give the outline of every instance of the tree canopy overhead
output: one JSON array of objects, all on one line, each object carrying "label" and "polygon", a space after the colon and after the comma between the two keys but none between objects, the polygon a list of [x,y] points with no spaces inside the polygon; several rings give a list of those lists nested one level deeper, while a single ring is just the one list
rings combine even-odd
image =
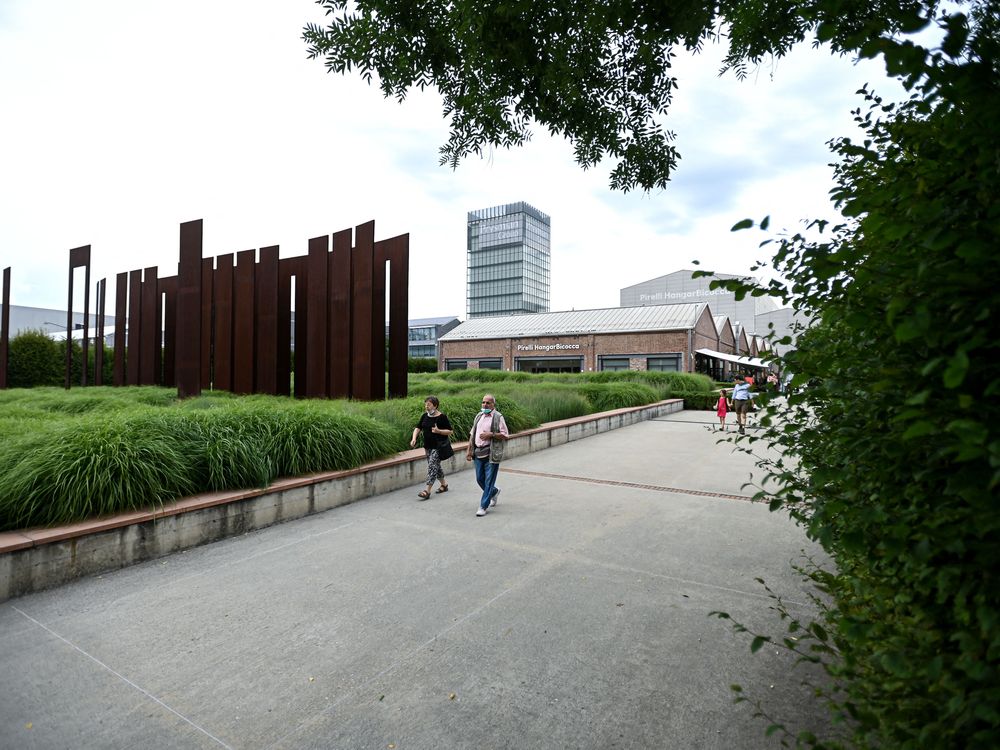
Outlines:
[{"label": "tree canopy overhead", "polygon": [[813,33],[836,51],[856,50],[883,37],[919,28],[934,10],[936,1],[890,0],[812,0],[804,3],[787,0],[725,0],[719,3],[696,0],[435,0],[317,0],[331,18],[328,27],[310,23],[303,32],[311,58],[322,58],[330,71],[341,73],[357,70],[368,81],[376,80],[385,95],[403,99],[413,88],[437,87],[444,99],[444,114],[450,118],[450,137],[441,148],[441,163],[456,166],[461,159],[489,147],[513,147],[525,142],[536,124],[571,141],[579,165],[590,168],[607,157],[614,161],[610,186],[620,190],[664,188],[680,157],[664,121],[676,83],[671,64],[677,50],[699,50],[707,41],[727,44],[724,66],[739,75],[768,56],[780,56]]}]

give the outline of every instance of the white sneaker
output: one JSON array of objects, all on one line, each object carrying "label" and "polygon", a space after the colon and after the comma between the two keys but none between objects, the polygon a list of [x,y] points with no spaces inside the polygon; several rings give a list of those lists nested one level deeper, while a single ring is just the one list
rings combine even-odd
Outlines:
[{"label": "white sneaker", "polygon": [[500,494],[500,489],[494,488],[493,492],[491,496],[490,505],[491,508],[496,506],[497,504],[498,495]]},{"label": "white sneaker", "polygon": [[487,510],[484,508],[479,508],[476,513],[477,518],[478,517],[484,516],[487,514]]}]

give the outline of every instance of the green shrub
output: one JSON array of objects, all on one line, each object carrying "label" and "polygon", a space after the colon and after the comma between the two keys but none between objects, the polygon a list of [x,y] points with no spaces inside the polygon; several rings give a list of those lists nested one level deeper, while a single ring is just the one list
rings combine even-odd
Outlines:
[{"label": "green shrub", "polygon": [[408,373],[432,373],[437,371],[437,359],[432,357],[408,357]]},{"label": "green shrub", "polygon": [[10,341],[8,353],[8,379],[10,388],[30,388],[40,386],[54,386],[63,385],[65,380],[65,345],[53,340],[42,330],[30,330],[21,332]]},{"label": "green shrub", "polygon": [[608,384],[592,383],[582,384],[578,390],[590,403],[594,411],[599,412],[641,406],[653,403],[659,400],[657,393],[649,386],[634,382],[613,382]]},{"label": "green shrub", "polygon": [[718,403],[719,395],[717,392],[709,394],[686,394],[677,396],[684,399],[684,408],[690,410],[706,410],[715,411]]}]

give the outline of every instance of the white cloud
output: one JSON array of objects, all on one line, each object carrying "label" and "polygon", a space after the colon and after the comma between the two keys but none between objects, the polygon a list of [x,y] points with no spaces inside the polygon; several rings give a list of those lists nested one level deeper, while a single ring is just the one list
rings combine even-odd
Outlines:
[{"label": "white cloud", "polygon": [[306,20],[322,21],[322,10],[310,0],[252,1],[236,6],[216,0],[180,0],[164,5],[117,0],[93,2],[7,0],[0,22],[0,94],[6,113],[0,124],[4,153],[0,183],[0,267],[12,266],[13,304],[59,307],[65,304],[65,271],[69,247],[92,244],[94,280],[139,267],[158,265],[162,276],[174,273],[179,222],[204,218],[206,256],[280,243],[283,256],[304,254],[308,238],[375,219],[377,238],[411,233],[411,317],[465,314],[465,224],[467,211],[523,199],[553,217],[552,308],[617,306],[620,287],[689,266],[694,257],[722,272],[745,272],[758,255],[759,234],[728,232],[735,220],[771,214],[775,225],[793,227],[799,219],[829,213],[830,159],[824,141],[851,128],[850,109],[860,104],[853,94],[862,80],[882,78],[877,69],[856,70],[846,61],[804,48],[748,82],[717,78],[717,53],[677,62],[680,87],[667,124],[676,131],[683,160],[668,189],[650,194],[612,194],[606,185],[610,165],[585,173],[575,165],[569,144],[540,131],[526,147],[466,161],[455,171],[437,165],[437,149],[448,136],[439,98],[432,92],[416,93],[401,106],[355,77],[330,76],[319,61],[307,61],[300,31]]}]

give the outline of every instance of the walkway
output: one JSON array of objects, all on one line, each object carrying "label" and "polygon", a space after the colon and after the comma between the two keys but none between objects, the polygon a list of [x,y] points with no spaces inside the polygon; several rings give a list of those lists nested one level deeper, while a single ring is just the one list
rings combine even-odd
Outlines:
[{"label": "walkway", "polygon": [[789,567],[809,545],[796,525],[745,498],[753,463],[707,430],[713,413],[683,412],[512,460],[501,468],[499,506],[479,519],[471,471],[454,475],[451,492],[418,503],[416,487],[0,604],[0,748],[367,748],[376,749],[513,748],[778,748],[748,704],[733,706],[729,684],[739,683],[784,719],[815,724],[823,710],[812,704],[790,657],[766,647],[756,654],[709,612],[720,609],[770,632],[780,633],[758,575],[806,614],[809,592]]}]

